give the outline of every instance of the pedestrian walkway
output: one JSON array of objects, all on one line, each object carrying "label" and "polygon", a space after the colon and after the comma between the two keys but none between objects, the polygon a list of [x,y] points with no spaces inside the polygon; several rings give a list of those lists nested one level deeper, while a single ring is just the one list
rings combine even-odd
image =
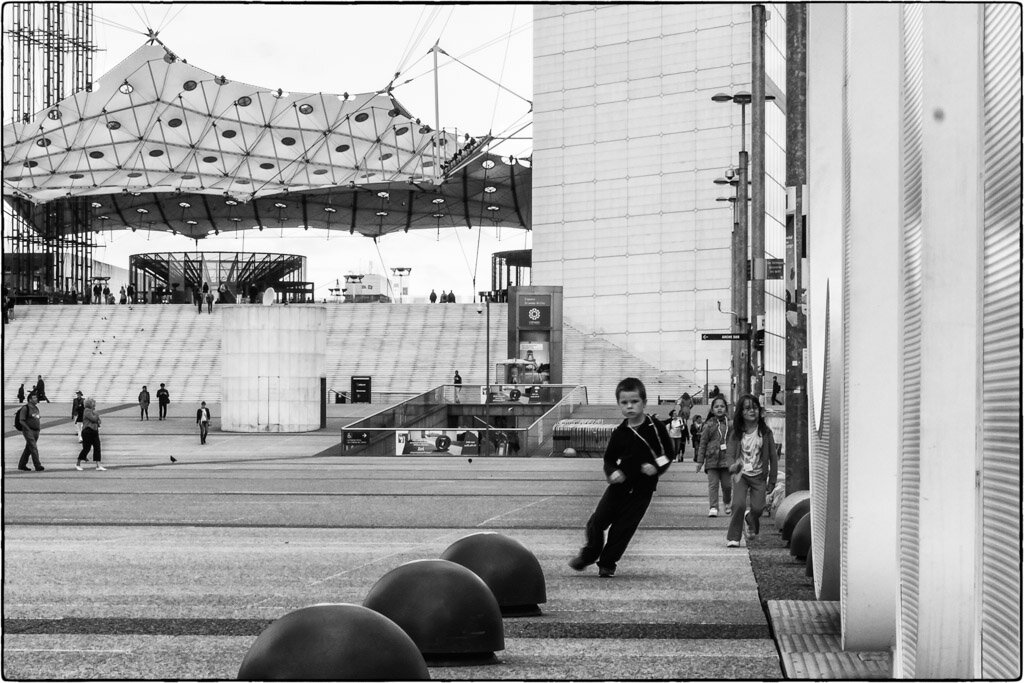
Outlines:
[{"label": "pedestrian walkway", "polygon": [[594,568],[579,574],[565,565],[583,541],[583,525],[605,485],[599,461],[561,458],[351,458],[322,456],[338,441],[337,426],[372,405],[332,406],[332,429],[304,434],[225,434],[215,426],[206,445],[200,447],[193,406],[174,405],[167,421],[140,422],[134,406],[103,415],[104,472],[73,470],[78,441],[70,422],[45,427],[40,443],[46,473],[17,473],[10,454],[20,452],[21,435],[5,431],[4,496],[5,525],[4,674],[7,678],[233,678],[246,651],[265,624],[296,608],[320,602],[360,602],[380,576],[407,561],[437,557],[456,539],[485,529],[518,539],[537,556],[544,572],[548,598],[541,617],[505,619],[505,648],[490,665],[430,668],[434,679],[774,679],[784,675],[745,550],[724,547],[726,520],[706,518],[706,480],[685,463],[669,469],[638,533],[612,579],[599,579]]}]

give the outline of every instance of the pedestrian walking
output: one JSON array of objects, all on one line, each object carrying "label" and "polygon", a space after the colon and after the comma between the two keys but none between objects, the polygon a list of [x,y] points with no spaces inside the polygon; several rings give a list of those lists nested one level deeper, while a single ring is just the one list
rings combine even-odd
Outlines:
[{"label": "pedestrian walking", "polygon": [[158,406],[158,420],[165,420],[167,412],[167,407],[170,402],[169,393],[164,383],[160,383],[160,388],[157,392]]},{"label": "pedestrian walking", "polygon": [[447,303],[448,301],[447,294],[446,290],[442,290],[442,292],[440,296],[440,302],[443,303]]},{"label": "pedestrian walking", "polygon": [[44,471],[45,467],[41,464],[38,449],[38,441],[41,429],[40,414],[38,406],[39,399],[36,394],[30,392],[27,398],[27,403],[19,409],[17,418],[20,423],[22,434],[25,440],[26,444],[19,460],[18,469],[22,471],[31,471],[27,465],[29,457],[31,457],[35,471]]},{"label": "pedestrian walking", "polygon": [[773,376],[773,384],[771,398],[771,405],[782,405],[782,402],[777,400],[777,396],[781,391],[781,387],[778,380],[778,376]]},{"label": "pedestrian walking", "polygon": [[24,383],[20,384],[17,394],[18,402],[19,404],[24,403],[25,397],[25,390]]},{"label": "pedestrian walking", "polygon": [[92,397],[85,399],[83,416],[84,426],[82,431],[83,441],[83,446],[76,461],[76,470],[82,471],[84,463],[88,461],[88,455],[91,449],[96,471],[106,471],[101,462],[101,447],[99,434],[101,419],[95,408],[96,404]]},{"label": "pedestrian walking", "polygon": [[755,396],[748,394],[739,399],[728,444],[727,453],[733,484],[733,505],[732,516],[727,534],[727,547],[739,547],[741,534],[745,535],[748,542],[757,536],[767,494],[771,493],[776,484],[778,472],[778,456],[772,430],[767,425],[763,417],[761,405]]},{"label": "pedestrian walking", "polygon": [[724,396],[720,395],[713,400],[711,405],[712,415],[704,424],[696,457],[697,462],[696,471],[700,472],[703,467],[707,477],[708,483],[709,517],[718,517],[718,510],[719,488],[720,488],[726,516],[733,513],[733,489],[729,469],[731,462],[728,458],[727,450],[730,427],[727,414],[727,403]]},{"label": "pedestrian walking", "polygon": [[146,386],[144,385],[138,397],[138,400],[140,408],[140,421],[145,420],[149,421],[148,412],[150,401],[150,395]]},{"label": "pedestrian walking", "polygon": [[50,402],[45,392],[45,383],[41,375],[37,375],[37,382],[34,391],[39,401],[44,401],[44,400],[48,403]]},{"label": "pedestrian walking", "polygon": [[675,462],[681,462],[685,451],[685,440],[684,435],[687,429],[686,422],[675,410],[671,410],[669,414],[669,419],[667,427],[668,433],[673,445],[672,457]]},{"label": "pedestrian walking", "polygon": [[693,404],[693,399],[686,391],[676,400],[677,411],[678,415],[686,422],[689,422]]},{"label": "pedestrian walking", "polygon": [[212,292],[208,290],[208,286],[204,284],[204,296],[207,304],[208,310],[208,314],[212,314],[212,312],[214,301],[214,296]]},{"label": "pedestrian walking", "polygon": [[457,369],[454,374],[453,383],[455,386],[454,388],[455,402],[460,403],[461,389],[463,381]]},{"label": "pedestrian walking", "polygon": [[695,415],[689,428],[689,432],[692,439],[692,445],[694,453],[693,460],[697,462],[697,450],[699,446],[702,428],[703,426],[703,420],[700,415]]},{"label": "pedestrian walking", "polygon": [[438,295],[437,295],[435,290],[432,289],[430,293],[429,298],[430,303],[436,303],[438,299]]},{"label": "pedestrian walking", "polygon": [[200,407],[197,411],[196,417],[196,421],[200,429],[201,444],[205,444],[209,429],[211,418],[210,412],[205,401],[202,401]]},{"label": "pedestrian walking", "polygon": [[72,416],[74,421],[79,444],[83,442],[82,434],[83,428],[85,403],[82,392],[78,390],[72,404]]},{"label": "pedestrian walking", "polygon": [[128,303],[132,305],[136,304],[136,296],[137,290],[133,284],[129,283],[127,289]]},{"label": "pedestrian walking", "polygon": [[448,293],[447,298],[447,303],[456,303],[456,298],[453,290]]},{"label": "pedestrian walking", "polygon": [[127,292],[123,284],[120,289],[119,296],[119,304],[124,305],[128,303],[128,299]]},{"label": "pedestrian walking", "polygon": [[[645,513],[656,490],[659,476],[667,470],[671,461],[669,455],[672,445],[664,425],[644,413],[647,402],[646,388],[640,379],[630,377],[620,381],[616,388],[616,399],[624,420],[612,433],[604,457],[604,471],[609,484],[586,525],[586,543],[575,557],[569,561],[569,566],[579,572],[591,564],[597,563],[600,577],[613,577],[620,560]],[[609,535],[605,543],[605,529]]]}]

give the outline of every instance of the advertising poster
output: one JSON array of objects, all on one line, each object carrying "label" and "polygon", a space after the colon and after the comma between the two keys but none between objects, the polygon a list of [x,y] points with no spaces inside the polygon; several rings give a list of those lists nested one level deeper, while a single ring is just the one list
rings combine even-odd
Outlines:
[{"label": "advertising poster", "polygon": [[430,430],[401,430],[396,432],[396,455],[475,455],[479,453],[479,433],[474,431],[456,430],[428,429]]}]

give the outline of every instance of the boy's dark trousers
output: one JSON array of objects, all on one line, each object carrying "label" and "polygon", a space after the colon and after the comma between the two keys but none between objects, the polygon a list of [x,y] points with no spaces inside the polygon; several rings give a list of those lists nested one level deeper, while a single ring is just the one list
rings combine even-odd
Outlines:
[{"label": "boy's dark trousers", "polygon": [[[586,526],[586,545],[580,550],[580,555],[587,564],[597,562],[599,567],[615,570],[617,561],[621,558],[646,512],[653,495],[653,491],[637,491],[627,482],[620,484],[612,484],[608,486]],[[608,537],[605,543],[604,530],[608,528]]]}]

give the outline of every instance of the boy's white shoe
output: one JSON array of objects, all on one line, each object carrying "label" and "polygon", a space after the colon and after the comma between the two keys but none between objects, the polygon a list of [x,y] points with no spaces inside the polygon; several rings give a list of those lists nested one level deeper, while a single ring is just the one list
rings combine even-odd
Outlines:
[{"label": "boy's white shoe", "polygon": [[715,507],[713,507],[709,509],[708,517],[717,517],[718,515],[718,509]]},{"label": "boy's white shoe", "polygon": [[727,541],[727,547],[739,547],[740,545],[739,541],[736,541],[731,540]]}]

